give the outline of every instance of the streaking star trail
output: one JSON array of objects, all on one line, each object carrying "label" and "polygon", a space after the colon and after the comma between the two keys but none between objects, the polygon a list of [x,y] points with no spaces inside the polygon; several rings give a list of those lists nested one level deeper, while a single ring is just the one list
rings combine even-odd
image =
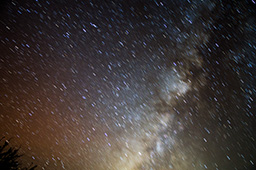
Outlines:
[{"label": "streaking star trail", "polygon": [[12,139],[10,143],[14,146],[21,146],[20,152],[25,155],[22,159],[25,165],[33,162],[38,165],[37,169],[72,170],[198,170],[253,170],[256,161],[255,108],[255,70],[256,34],[255,1],[213,1],[209,0],[191,1],[187,0],[171,1],[62,1],[32,0],[30,1],[7,1],[2,3],[0,10],[0,49],[1,53],[0,62],[0,95],[0,135]]}]

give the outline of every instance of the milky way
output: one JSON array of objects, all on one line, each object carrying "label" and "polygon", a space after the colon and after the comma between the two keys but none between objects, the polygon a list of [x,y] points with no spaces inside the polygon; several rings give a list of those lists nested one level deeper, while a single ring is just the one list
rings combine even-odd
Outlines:
[{"label": "milky way", "polygon": [[255,60],[256,24],[255,1],[217,1],[205,0],[191,1],[187,0],[165,1],[51,1],[40,0],[17,1],[12,0],[1,3],[0,14],[0,47],[1,53],[0,62],[1,66],[0,79],[0,135],[11,140],[10,145],[21,146],[20,152],[24,154],[22,161],[25,165],[33,162],[38,165],[37,169],[120,170],[199,170],[203,169],[218,170],[252,170],[256,162],[255,106],[256,84]]}]

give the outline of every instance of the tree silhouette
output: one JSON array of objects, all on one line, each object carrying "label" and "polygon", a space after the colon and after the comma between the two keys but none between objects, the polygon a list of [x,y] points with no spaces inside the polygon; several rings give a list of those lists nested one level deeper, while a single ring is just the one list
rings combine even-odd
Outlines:
[{"label": "tree silhouette", "polygon": [[[18,153],[18,152],[20,148],[15,148],[10,146],[8,140],[4,140],[6,141],[4,143],[0,145],[0,169],[3,170],[36,170],[34,169],[38,166],[31,164],[30,167],[22,167],[22,163],[19,160],[22,155]],[[0,139],[0,142],[2,142],[4,138],[4,137]]]}]

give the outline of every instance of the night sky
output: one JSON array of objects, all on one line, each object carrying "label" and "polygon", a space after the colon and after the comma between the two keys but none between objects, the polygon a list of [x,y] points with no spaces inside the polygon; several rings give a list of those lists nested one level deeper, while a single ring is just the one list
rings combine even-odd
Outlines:
[{"label": "night sky", "polygon": [[21,146],[20,153],[24,154],[22,160],[25,165],[33,162],[38,165],[38,169],[62,170],[204,170],[253,170],[256,163],[256,107],[255,103],[256,91],[256,0],[237,1],[207,0],[176,0],[162,1],[156,0],[134,1],[116,0],[112,1],[94,0],[52,0],[9,0],[0,3],[0,137],[11,138],[11,146]]}]

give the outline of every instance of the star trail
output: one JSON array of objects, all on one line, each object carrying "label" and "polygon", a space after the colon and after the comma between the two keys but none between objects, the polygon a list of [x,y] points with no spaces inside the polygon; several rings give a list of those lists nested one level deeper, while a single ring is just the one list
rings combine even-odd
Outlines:
[{"label": "star trail", "polygon": [[256,15],[255,10],[256,2],[252,0],[237,1],[209,0],[179,0],[169,1],[149,0],[127,1],[119,0],[107,1],[93,0],[89,1],[67,0],[54,1],[38,0],[18,1],[1,1],[0,15],[0,138],[11,139],[10,145],[21,147],[20,152],[25,155],[21,160],[26,164],[33,162],[38,165],[37,169],[54,170],[168,170],[254,170],[256,161],[256,112],[255,108],[256,84]]}]

